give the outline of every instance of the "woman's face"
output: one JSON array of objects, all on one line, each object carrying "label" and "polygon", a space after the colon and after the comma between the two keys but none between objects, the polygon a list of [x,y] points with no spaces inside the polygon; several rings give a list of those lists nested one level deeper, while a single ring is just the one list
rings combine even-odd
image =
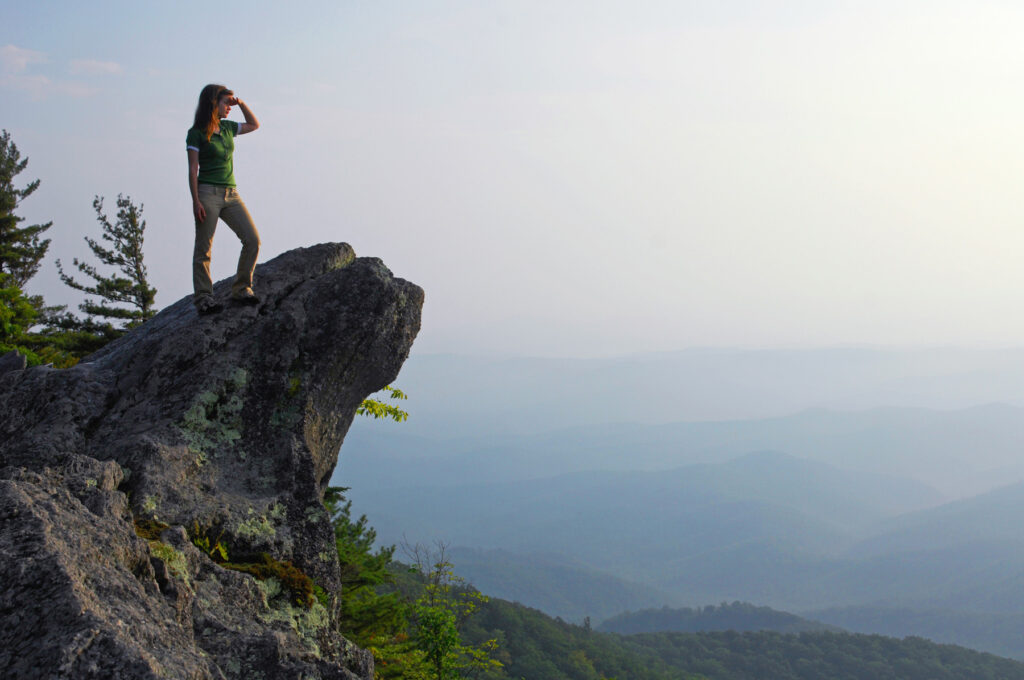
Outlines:
[{"label": "woman's face", "polygon": [[230,112],[232,106],[236,101],[234,97],[230,95],[223,95],[218,99],[217,113],[219,118],[227,118]]}]

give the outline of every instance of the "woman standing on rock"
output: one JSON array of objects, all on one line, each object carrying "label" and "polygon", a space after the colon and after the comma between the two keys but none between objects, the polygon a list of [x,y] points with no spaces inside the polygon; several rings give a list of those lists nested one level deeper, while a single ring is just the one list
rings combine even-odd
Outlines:
[{"label": "woman standing on rock", "polygon": [[[247,105],[223,85],[209,84],[200,93],[193,126],[188,132],[186,140],[189,169],[189,182],[196,228],[193,263],[194,302],[200,314],[218,311],[223,306],[214,298],[210,269],[212,243],[218,219],[223,219],[241,240],[242,247],[231,295],[232,300],[253,304],[259,301],[252,289],[252,278],[260,246],[260,239],[251,217],[236,188],[233,170],[234,137],[259,129],[259,123]],[[245,123],[225,120],[234,104],[241,108]]]}]

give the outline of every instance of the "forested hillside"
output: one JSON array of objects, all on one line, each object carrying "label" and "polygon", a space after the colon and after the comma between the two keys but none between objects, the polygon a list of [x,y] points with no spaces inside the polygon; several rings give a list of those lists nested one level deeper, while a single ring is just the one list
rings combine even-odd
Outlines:
[{"label": "forested hillside", "polygon": [[[392,559],[394,548],[371,550],[377,536],[364,517],[355,520],[337,488],[329,497],[342,572],[350,575],[342,592],[344,634],[373,650],[379,678],[436,679],[471,677],[493,680],[541,679],[546,680],[670,680],[788,680],[833,680],[837,678],[958,680],[962,678],[1007,679],[1024,677],[1024,663],[929,641],[823,631],[798,633],[752,632],[650,633],[627,635],[594,631],[589,618],[577,626],[520,604],[485,596],[458,576],[445,546],[403,545],[403,552],[413,560],[414,568]],[[738,603],[695,610],[655,610],[619,617],[619,622],[636,624],[660,616],[679,626],[770,627],[794,629],[823,626],[786,613]]]},{"label": "forested hillside", "polygon": [[896,639],[881,636],[828,633],[806,633],[790,635],[771,632],[751,633],[685,633],[640,634],[623,639],[629,649],[654,653],[669,667],[712,680],[834,680],[840,678],[854,680],[1017,680],[1024,677],[1024,664],[955,646],[938,644],[919,638]]},{"label": "forested hillside", "polygon": [[626,680],[830,680],[841,679],[862,680],[1018,680],[1024,676],[1024,663],[950,645],[942,645],[918,638],[899,639],[880,636],[826,632],[791,634],[768,632],[661,633],[630,635],[603,633],[553,619],[536,610],[493,598],[477,612],[464,633],[467,639],[475,641],[497,638],[501,644],[497,656],[505,666],[489,675],[488,679],[598,680],[605,677]]}]

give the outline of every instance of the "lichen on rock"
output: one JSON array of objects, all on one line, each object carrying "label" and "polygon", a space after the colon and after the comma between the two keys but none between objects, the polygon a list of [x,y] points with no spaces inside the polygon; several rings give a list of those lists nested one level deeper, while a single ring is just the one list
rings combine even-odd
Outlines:
[{"label": "lichen on rock", "polygon": [[244,405],[241,395],[248,378],[248,373],[244,368],[236,367],[221,384],[212,389],[204,391],[197,395],[189,409],[185,413],[179,428],[190,450],[202,465],[209,461],[209,455],[227,451],[234,451],[242,460],[246,459],[244,451],[235,451],[234,444],[242,438],[243,421],[242,412]]},{"label": "lichen on rock", "polygon": [[[257,544],[270,540],[276,536],[276,528],[273,520],[280,521],[282,514],[279,510],[275,512],[273,508],[267,514],[256,514],[254,510],[249,508],[249,517],[234,527],[233,534],[247,541],[250,545]],[[278,504],[274,508],[281,509],[282,505]]]},{"label": "lichen on rock", "polygon": [[[320,502],[356,408],[365,397],[394,380],[418,331],[423,290],[394,276],[378,259],[356,257],[347,244],[326,244],[288,252],[256,269],[261,302],[200,317],[186,298],[71,369],[23,368],[9,359],[0,375],[0,676],[26,678],[371,678],[372,658],[336,633],[340,579],[331,526]],[[264,553],[277,564],[289,564],[329,595],[298,603],[278,577],[260,579],[214,562],[216,550],[198,550],[184,528],[196,526],[227,547],[231,559]],[[215,293],[226,297],[230,283],[222,281]]]},{"label": "lichen on rock", "polygon": [[152,557],[162,561],[166,566],[171,576],[179,579],[188,584],[189,577],[186,559],[183,554],[170,545],[161,542],[157,540],[152,540],[148,543],[150,551]]}]

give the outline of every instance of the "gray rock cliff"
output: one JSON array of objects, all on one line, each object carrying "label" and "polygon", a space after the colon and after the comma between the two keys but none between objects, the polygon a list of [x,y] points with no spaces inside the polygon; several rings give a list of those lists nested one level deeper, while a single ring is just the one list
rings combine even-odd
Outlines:
[{"label": "gray rock cliff", "polygon": [[[0,676],[24,678],[372,678],[372,658],[336,633],[339,574],[332,530],[321,500],[357,406],[367,396],[395,379],[418,331],[424,291],[392,274],[378,259],[357,258],[348,244],[325,244],[286,253],[257,268],[258,306],[229,305],[214,315],[198,316],[187,297],[71,369],[29,368],[10,362],[0,374]],[[295,567],[261,579],[218,563],[217,544],[226,547],[229,562]],[[291,585],[296,572],[323,590],[310,597]],[[227,281],[218,284],[217,294],[226,296]]]}]

